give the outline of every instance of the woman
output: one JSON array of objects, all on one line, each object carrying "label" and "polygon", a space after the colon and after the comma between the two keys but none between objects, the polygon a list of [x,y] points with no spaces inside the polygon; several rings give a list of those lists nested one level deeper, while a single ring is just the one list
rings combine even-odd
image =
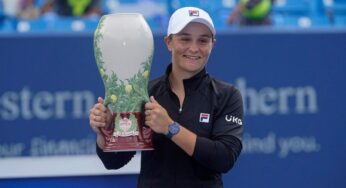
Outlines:
[{"label": "woman", "polygon": [[[149,85],[150,101],[145,104],[145,124],[155,132],[153,139],[154,151],[142,151],[141,169],[138,182],[138,187],[223,187],[221,174],[230,171],[242,149],[241,138],[243,130],[243,105],[240,93],[234,86],[215,79],[207,73],[205,67],[215,42],[215,31],[213,23],[209,15],[203,10],[193,7],[184,7],[174,12],[170,19],[167,34],[164,40],[172,57],[172,63],[168,67],[165,75],[151,81]],[[118,169],[128,163],[136,152],[107,153],[102,151],[104,144],[104,139],[98,128],[111,126],[111,111],[103,105],[103,99],[99,98],[97,103],[90,111],[90,125],[97,134],[97,153],[107,169]]]}]

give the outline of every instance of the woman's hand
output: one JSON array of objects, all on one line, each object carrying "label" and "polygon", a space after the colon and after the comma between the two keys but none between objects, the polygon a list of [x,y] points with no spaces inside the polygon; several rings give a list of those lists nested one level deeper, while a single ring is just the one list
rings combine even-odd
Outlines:
[{"label": "woman's hand", "polygon": [[102,133],[100,130],[100,128],[106,128],[111,126],[112,122],[112,113],[109,108],[104,105],[104,101],[103,98],[99,97],[98,99],[98,103],[97,103],[90,109],[89,118],[89,122],[90,126],[92,129],[97,135],[97,143],[101,149],[102,148],[103,148],[105,143],[103,134]]},{"label": "woman's hand", "polygon": [[150,97],[150,102],[147,102],[145,105],[145,124],[151,128],[154,132],[164,134],[166,135],[168,132],[168,125],[172,124],[174,122],[173,121],[169,116],[166,110],[155,100],[153,96]]}]

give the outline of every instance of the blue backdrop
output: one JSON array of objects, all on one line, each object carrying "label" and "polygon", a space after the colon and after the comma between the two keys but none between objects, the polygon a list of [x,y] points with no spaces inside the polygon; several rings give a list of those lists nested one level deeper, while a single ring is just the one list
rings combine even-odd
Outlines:
[{"label": "blue backdrop", "polygon": [[[344,108],[346,101],[345,75],[346,53],[346,31],[313,30],[291,31],[281,31],[273,30],[257,31],[245,30],[241,32],[226,32],[218,34],[217,42],[207,67],[209,73],[218,78],[234,84],[239,88],[243,96],[246,110],[244,143],[244,149],[238,161],[232,170],[223,176],[225,187],[283,187],[327,187],[339,188],[346,186],[346,146]],[[54,172],[54,157],[77,156],[95,156],[94,145],[95,136],[88,127],[88,110],[98,96],[103,96],[104,90],[102,81],[97,70],[93,54],[93,41],[92,34],[65,35],[57,34],[45,35],[0,35],[0,177],[0,187],[74,187],[78,185],[84,187],[104,186],[121,187],[135,187],[138,174],[106,175],[81,176],[77,171],[76,174],[41,175],[45,178],[36,178],[38,169],[31,169],[26,173],[13,171],[6,161],[28,158],[42,159],[53,158],[48,174]],[[155,52],[151,78],[157,77],[163,72],[170,61],[170,57],[163,43],[163,35],[159,33],[155,35]]]}]

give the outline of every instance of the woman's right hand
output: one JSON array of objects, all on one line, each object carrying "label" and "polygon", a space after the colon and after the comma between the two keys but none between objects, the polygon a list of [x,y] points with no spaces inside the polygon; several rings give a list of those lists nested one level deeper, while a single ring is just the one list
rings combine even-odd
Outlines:
[{"label": "woman's right hand", "polygon": [[104,105],[104,99],[100,97],[99,96],[98,101],[90,110],[89,117],[89,122],[90,126],[92,129],[97,135],[97,143],[102,149],[104,145],[104,137],[100,130],[100,128],[106,128],[111,126],[112,122],[112,113],[109,108]]}]

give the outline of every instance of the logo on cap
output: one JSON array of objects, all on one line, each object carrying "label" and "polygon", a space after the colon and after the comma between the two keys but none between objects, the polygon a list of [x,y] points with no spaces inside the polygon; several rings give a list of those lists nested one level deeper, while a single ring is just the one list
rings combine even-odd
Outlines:
[{"label": "logo on cap", "polygon": [[199,11],[197,10],[189,10],[189,16],[194,16],[198,17],[199,15]]}]

